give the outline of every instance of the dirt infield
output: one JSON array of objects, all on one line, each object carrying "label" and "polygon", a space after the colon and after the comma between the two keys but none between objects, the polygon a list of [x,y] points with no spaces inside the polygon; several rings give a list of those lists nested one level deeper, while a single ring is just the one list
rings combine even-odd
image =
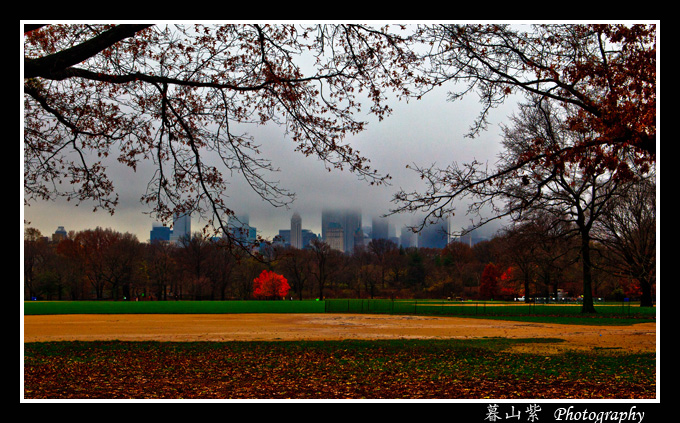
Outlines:
[{"label": "dirt infield", "polygon": [[523,338],[559,338],[564,342],[525,344],[520,349],[550,353],[573,349],[616,349],[627,352],[652,352],[656,350],[656,323],[645,323],[623,326],[600,326],[518,322],[469,318],[350,314],[204,314],[132,315],[120,314],[116,315],[38,315],[24,316],[24,342],[63,341],[79,340],[164,341],[257,341],[298,340],[385,339],[440,339],[453,338],[464,339],[490,337]]}]

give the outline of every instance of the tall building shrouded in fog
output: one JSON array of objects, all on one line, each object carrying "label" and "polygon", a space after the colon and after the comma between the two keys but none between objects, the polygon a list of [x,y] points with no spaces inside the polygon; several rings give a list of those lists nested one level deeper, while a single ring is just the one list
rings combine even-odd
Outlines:
[{"label": "tall building shrouded in fog", "polygon": [[[331,239],[336,248],[347,253],[352,253],[354,250],[355,240],[355,236],[361,229],[361,211],[356,209],[332,210],[327,209],[322,211],[322,238],[325,242],[330,244]],[[340,244],[338,238],[342,230],[342,247],[338,248]]]},{"label": "tall building shrouded in fog", "polygon": [[403,226],[401,230],[400,241],[400,245],[404,248],[417,247],[417,237],[413,230],[407,226]]},{"label": "tall building shrouded in fog", "polygon": [[302,227],[301,216],[295,211],[291,219],[290,242],[291,246],[295,248],[299,249],[303,248]]},{"label": "tall building shrouded in fog", "polygon": [[345,252],[344,231],[343,227],[339,224],[334,222],[330,222],[328,226],[324,240],[329,246],[332,249]]},{"label": "tall building shrouded in fog", "polygon": [[418,239],[418,247],[425,248],[444,248],[449,242],[449,226],[448,219],[434,224],[426,226],[419,234]]},{"label": "tall building shrouded in fog", "polygon": [[372,224],[371,239],[375,240],[380,239],[385,239],[385,240],[389,239],[389,221],[385,218],[375,218],[375,216],[372,220]]}]

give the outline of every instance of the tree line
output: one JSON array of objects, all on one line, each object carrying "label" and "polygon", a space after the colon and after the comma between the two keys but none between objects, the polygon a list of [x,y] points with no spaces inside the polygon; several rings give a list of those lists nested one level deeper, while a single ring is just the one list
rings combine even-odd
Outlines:
[{"label": "tree line", "polygon": [[[134,235],[101,228],[69,233],[66,238],[51,242],[33,227],[25,230],[24,249],[24,291],[26,299],[63,300],[202,300],[254,299],[253,282],[264,269],[284,276],[291,288],[287,299],[342,298],[417,298],[507,300],[523,297],[526,302],[536,297],[558,298],[558,289],[573,299],[583,295],[581,239],[574,234],[573,224],[553,219],[550,214],[538,212],[501,230],[493,238],[473,244],[455,241],[442,248],[402,248],[390,240],[376,239],[348,254],[333,249],[320,240],[313,241],[308,248],[300,249],[270,244],[253,252],[236,246],[227,239],[212,239],[198,232],[175,243],[161,242],[141,243]],[[655,199],[653,184],[631,184],[628,195],[613,201],[606,214],[599,220],[591,242],[592,288],[594,297],[612,300],[639,299],[642,306],[653,306],[655,294]]]}]

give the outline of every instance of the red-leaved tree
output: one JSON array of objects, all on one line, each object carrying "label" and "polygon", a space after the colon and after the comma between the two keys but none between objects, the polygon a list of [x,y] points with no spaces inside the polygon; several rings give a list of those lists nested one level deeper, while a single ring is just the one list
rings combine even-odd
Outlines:
[{"label": "red-leaved tree", "polygon": [[493,263],[490,263],[485,266],[481,276],[480,287],[480,297],[485,298],[494,299],[500,293],[498,285],[502,272],[499,266],[494,265]]},{"label": "red-leaved tree", "polygon": [[498,280],[498,283],[500,294],[505,297],[517,297],[524,294],[523,289],[520,284],[520,278],[518,278],[518,269],[512,266],[503,271]]},{"label": "red-leaved tree", "polygon": [[281,275],[271,271],[263,270],[259,276],[253,280],[253,293],[256,298],[265,299],[272,299],[284,297],[288,294],[290,287],[286,278]]}]

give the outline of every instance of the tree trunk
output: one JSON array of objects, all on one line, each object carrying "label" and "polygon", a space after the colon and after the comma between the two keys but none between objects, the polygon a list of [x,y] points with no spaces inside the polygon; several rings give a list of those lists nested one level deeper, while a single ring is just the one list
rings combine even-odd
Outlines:
[{"label": "tree trunk", "polygon": [[590,254],[590,236],[582,230],[582,238],[581,253],[583,265],[583,298],[582,313],[596,313],[593,302],[592,287],[592,266]]},{"label": "tree trunk", "polygon": [[653,307],[653,298],[651,290],[652,288],[651,278],[647,274],[639,279],[640,288],[641,292],[640,307]]}]

